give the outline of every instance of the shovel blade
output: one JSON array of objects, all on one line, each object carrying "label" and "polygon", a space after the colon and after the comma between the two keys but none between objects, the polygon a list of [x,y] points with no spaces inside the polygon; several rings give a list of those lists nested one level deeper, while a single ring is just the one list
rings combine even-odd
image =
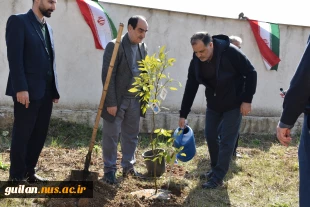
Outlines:
[{"label": "shovel blade", "polygon": [[97,181],[99,176],[99,174],[95,172],[93,172],[82,170],[72,170],[71,172],[70,181]]}]

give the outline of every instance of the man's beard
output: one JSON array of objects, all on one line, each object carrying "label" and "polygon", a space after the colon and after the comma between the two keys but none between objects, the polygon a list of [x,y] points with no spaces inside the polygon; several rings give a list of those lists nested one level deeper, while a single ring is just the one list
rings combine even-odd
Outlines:
[{"label": "man's beard", "polygon": [[54,12],[52,10],[48,10],[47,8],[47,10],[40,7],[39,8],[39,9],[42,15],[48,18],[51,17],[51,13]]}]

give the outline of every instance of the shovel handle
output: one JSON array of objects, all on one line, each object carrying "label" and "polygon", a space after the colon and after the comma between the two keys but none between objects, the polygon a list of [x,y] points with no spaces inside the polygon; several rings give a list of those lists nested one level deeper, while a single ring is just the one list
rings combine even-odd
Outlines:
[{"label": "shovel handle", "polygon": [[108,71],[101,98],[96,118],[95,123],[92,134],[92,137],[89,144],[89,148],[88,152],[91,153],[94,146],[95,140],[97,133],[99,123],[101,116],[102,111],[104,103],[107,93],[108,88],[110,81],[111,76],[114,66],[115,60],[117,55],[123,29],[124,25],[123,23],[120,23],[118,32],[115,44],[112,55]]}]

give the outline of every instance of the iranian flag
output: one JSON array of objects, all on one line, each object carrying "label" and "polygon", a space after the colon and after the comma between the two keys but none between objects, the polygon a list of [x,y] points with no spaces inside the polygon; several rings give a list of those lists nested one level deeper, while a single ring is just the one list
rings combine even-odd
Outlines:
[{"label": "iranian flag", "polygon": [[264,62],[267,69],[268,70],[277,70],[278,68],[278,64],[280,61],[279,57],[280,45],[280,40],[279,25],[271,23],[257,21],[248,19],[249,22],[257,43]]},{"label": "iranian flag", "polygon": [[112,21],[106,12],[97,0],[76,0],[76,1],[85,20],[91,29],[94,39],[96,48],[99,49],[104,49],[108,42],[117,37],[117,33],[116,29]]}]

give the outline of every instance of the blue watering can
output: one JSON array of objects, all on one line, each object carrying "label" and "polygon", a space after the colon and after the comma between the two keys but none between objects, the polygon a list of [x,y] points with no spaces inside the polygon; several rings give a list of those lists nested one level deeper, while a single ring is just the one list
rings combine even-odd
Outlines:
[{"label": "blue watering can", "polygon": [[[183,162],[186,162],[190,160],[195,156],[196,152],[196,148],[194,134],[192,129],[188,126],[187,125],[184,129],[178,128],[175,130],[173,135],[175,139],[174,142],[174,147],[179,148],[183,146],[184,147],[181,152],[177,154],[177,159]],[[182,156],[181,153],[187,154],[185,155],[187,156]]]}]

